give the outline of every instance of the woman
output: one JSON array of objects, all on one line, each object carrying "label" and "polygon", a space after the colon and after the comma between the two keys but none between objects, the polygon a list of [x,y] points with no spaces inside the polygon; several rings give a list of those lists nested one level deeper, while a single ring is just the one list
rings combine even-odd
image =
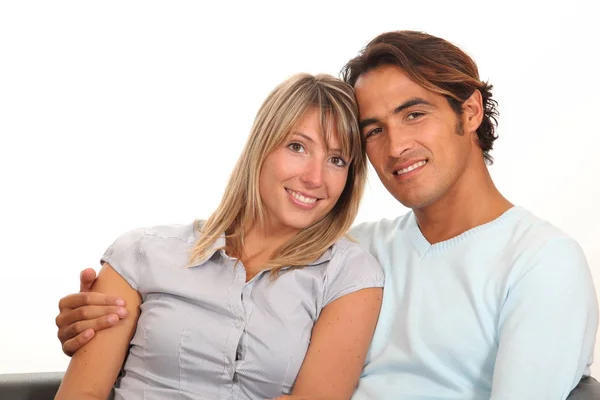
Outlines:
[{"label": "woman", "polygon": [[93,290],[124,298],[129,314],[118,326],[101,332],[73,356],[56,399],[107,398],[125,360],[115,391],[115,398],[262,399],[288,395],[349,399],[357,382],[376,323],[382,299],[383,273],[373,257],[343,236],[356,216],[366,177],[366,158],[362,148],[353,91],[348,85],[330,76],[299,74],[278,85],[261,106],[245,148],[233,172],[219,208],[204,222],[137,229],[120,236],[102,257],[103,266]]}]

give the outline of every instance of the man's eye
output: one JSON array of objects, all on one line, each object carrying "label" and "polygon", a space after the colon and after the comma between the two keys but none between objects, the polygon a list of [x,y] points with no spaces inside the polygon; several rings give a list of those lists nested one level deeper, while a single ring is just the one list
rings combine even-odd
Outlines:
[{"label": "man's eye", "polygon": [[407,117],[408,120],[413,120],[417,119],[423,115],[425,114],[421,112],[412,112],[408,114]]},{"label": "man's eye", "polygon": [[369,138],[370,137],[378,134],[382,132],[382,128],[374,128],[366,133],[365,138]]},{"label": "man's eye", "polygon": [[289,147],[292,151],[297,152],[299,153],[304,152],[304,147],[300,144],[295,142],[288,144],[288,149]]}]

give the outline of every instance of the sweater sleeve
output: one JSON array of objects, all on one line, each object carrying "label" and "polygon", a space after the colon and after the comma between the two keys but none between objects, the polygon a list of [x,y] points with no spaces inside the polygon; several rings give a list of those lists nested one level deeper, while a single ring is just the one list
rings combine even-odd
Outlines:
[{"label": "sweater sleeve", "polygon": [[576,242],[568,238],[560,238],[549,242],[533,257],[529,268],[508,290],[498,321],[498,349],[493,378],[491,400],[518,399],[566,399],[569,393],[584,375],[589,375],[598,323],[598,304],[590,272],[583,251]]}]

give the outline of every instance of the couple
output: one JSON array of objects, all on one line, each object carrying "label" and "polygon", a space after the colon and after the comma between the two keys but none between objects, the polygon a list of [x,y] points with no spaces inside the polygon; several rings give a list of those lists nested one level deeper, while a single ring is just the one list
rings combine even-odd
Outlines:
[{"label": "couple", "polygon": [[[344,83],[327,76],[297,75],[278,86],[264,102],[218,209],[205,222],[133,230],[117,239],[102,258],[103,266],[97,280],[92,270],[82,273],[82,292],[61,299],[57,324],[64,351],[73,356],[57,398],[106,398],[116,380],[116,398],[162,398],[419,399],[563,399],[590,370],[598,321],[597,301],[590,272],[580,246],[558,229],[505,199],[495,187],[487,169],[495,136],[496,109],[489,84],[480,81],[475,62],[459,48],[440,38],[418,32],[402,31],[380,34],[343,68]],[[357,212],[366,174],[365,152],[384,185],[398,201],[413,211],[394,219],[356,225],[349,233],[359,244],[343,236]]]}]

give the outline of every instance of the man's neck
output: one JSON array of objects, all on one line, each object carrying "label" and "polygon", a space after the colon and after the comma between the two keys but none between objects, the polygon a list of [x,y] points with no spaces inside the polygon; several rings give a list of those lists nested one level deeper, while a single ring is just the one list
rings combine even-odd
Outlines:
[{"label": "man's neck", "polygon": [[474,168],[468,168],[468,172],[443,197],[432,204],[422,208],[413,210],[420,229],[425,238],[432,244],[451,239],[473,228],[484,224],[497,218],[513,206],[496,188],[487,168],[484,164]]}]

